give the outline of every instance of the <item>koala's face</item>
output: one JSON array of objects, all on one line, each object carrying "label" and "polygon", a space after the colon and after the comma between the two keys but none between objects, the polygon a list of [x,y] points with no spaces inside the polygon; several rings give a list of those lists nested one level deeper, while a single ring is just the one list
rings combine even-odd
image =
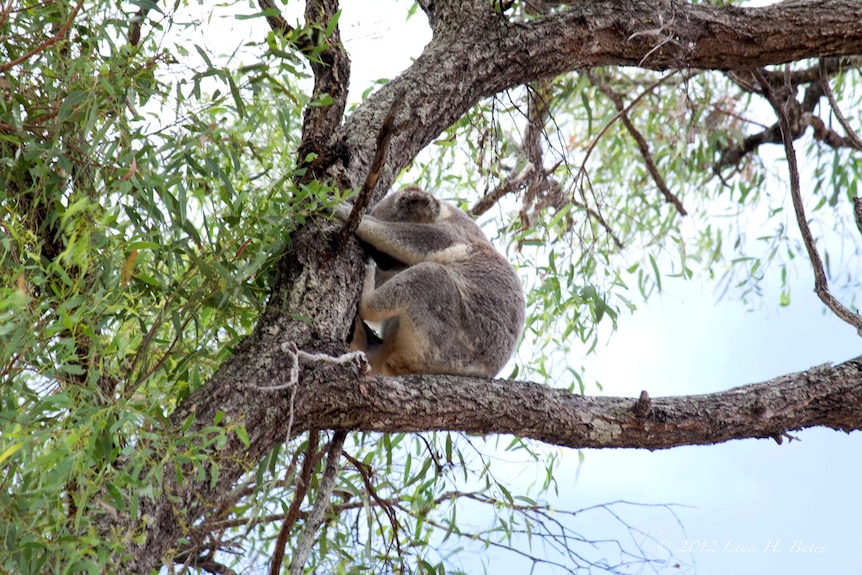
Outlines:
[{"label": "koala's face", "polygon": [[371,214],[374,218],[385,221],[399,222],[432,223],[440,218],[441,204],[433,195],[417,187],[408,187],[403,190],[392,193],[374,207]]}]

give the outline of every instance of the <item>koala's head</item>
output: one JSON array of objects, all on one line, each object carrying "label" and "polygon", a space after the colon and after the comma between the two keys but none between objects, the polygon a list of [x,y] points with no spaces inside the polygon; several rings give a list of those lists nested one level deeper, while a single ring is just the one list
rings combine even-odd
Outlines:
[{"label": "koala's head", "polygon": [[371,212],[371,216],[379,220],[397,222],[432,223],[439,219],[441,210],[441,202],[428,192],[416,186],[411,186],[399,191],[391,193],[376,205]]}]

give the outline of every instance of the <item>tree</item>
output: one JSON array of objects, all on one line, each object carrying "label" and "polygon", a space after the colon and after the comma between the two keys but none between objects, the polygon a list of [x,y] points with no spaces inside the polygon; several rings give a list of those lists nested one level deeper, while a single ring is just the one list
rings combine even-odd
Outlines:
[{"label": "tree", "polygon": [[[468,479],[470,434],[513,434],[513,447],[531,451],[531,440],[562,446],[665,448],[748,437],[775,437],[810,425],[850,431],[862,427],[862,358],[708,396],[630,399],[586,396],[577,366],[564,366],[568,389],[544,384],[561,378],[551,354],[576,339],[595,347],[597,325],[633,307],[626,286],[634,284],[645,297],[660,287],[662,272],[689,277],[728,268],[727,280],[743,296],[754,293],[768,266],[781,275],[803,250],[814,269],[817,294],[837,317],[860,330],[860,316],[829,289],[831,278],[805,211],[811,204],[826,222],[862,222],[856,191],[862,144],[843,112],[857,101],[862,8],[855,0],[792,1],[760,8],[664,2],[514,3],[420,1],[434,37],[414,64],[348,111],[349,57],[342,44],[335,0],[308,1],[301,22],[293,24],[266,0],[255,17],[271,30],[253,42],[255,64],[213,63],[213,55],[177,44],[162,45],[177,22],[156,3],[141,3],[138,10],[82,0],[2,9],[2,250],[3,500],[4,571],[153,573],[166,564],[225,574],[230,553],[287,552],[291,572],[301,572],[310,554],[319,570],[433,571],[446,565],[426,549],[432,537],[463,535],[452,502],[467,499],[506,511],[483,540],[535,528],[548,537],[554,522],[538,502],[508,493],[480,463],[476,490],[449,489],[457,473]],[[527,381],[425,376],[367,378],[346,348],[363,272],[361,247],[327,216],[348,193],[361,208],[371,205],[408,176],[433,188],[454,181],[477,216],[495,207],[498,228],[533,265],[526,341],[537,359],[517,366]],[[747,212],[771,207],[757,153],[766,142],[784,144],[800,245],[780,226],[761,257],[747,258],[743,227],[710,218],[705,206],[726,196]],[[811,127],[808,154],[817,164],[803,190],[794,145]],[[776,118],[752,129],[747,105],[772,107]],[[576,540],[567,532],[557,542],[575,555]],[[306,65],[313,82],[310,96],[301,95]],[[625,260],[634,247],[643,247],[644,260]]]}]

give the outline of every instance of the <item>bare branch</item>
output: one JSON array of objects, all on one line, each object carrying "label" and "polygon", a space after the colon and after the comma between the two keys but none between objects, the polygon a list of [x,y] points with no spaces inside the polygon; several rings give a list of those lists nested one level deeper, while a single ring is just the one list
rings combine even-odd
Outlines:
[{"label": "bare branch", "polygon": [[374,158],[362,188],[356,198],[350,215],[341,232],[337,241],[336,250],[340,250],[340,246],[344,245],[348,238],[358,226],[362,215],[378,183],[389,149],[390,142],[393,135],[397,130],[395,123],[395,118],[405,96],[401,93],[396,96],[391,105],[388,113],[380,127],[377,137],[377,145]]},{"label": "bare branch", "polygon": [[303,464],[293,497],[278,534],[272,561],[270,565],[270,575],[279,575],[283,561],[285,550],[292,528],[299,516],[300,508],[311,482],[311,475],[316,463],[317,448],[320,434],[319,430],[309,430],[309,435],[304,457]]},{"label": "bare branch", "polygon": [[[684,445],[707,445],[740,438],[774,438],[786,433],[815,425],[846,431],[862,429],[862,356],[834,367],[824,366],[709,395],[651,398],[651,410],[646,418],[635,413],[635,398],[587,397],[529,382],[446,376],[371,377],[362,387],[332,380],[310,383],[314,392],[307,391],[298,409],[297,425],[323,426],[335,424],[353,430],[388,432],[410,432],[446,430],[480,434],[512,434],[560,446],[579,448],[619,447],[661,449]],[[326,413],[321,412],[321,402],[326,402]]]},{"label": "bare branch", "polygon": [[801,196],[799,175],[791,128],[785,108],[785,102],[778,98],[775,90],[768,82],[763,75],[756,71],[755,74],[760,82],[764,95],[772,106],[778,117],[790,173],[791,195],[798,226],[811,262],[815,278],[815,291],[823,303],[838,317],[856,328],[858,333],[862,337],[862,317],[845,306],[830,293],[825,270],[807,221]]},{"label": "bare branch", "polygon": [[862,151],[862,140],[849,123],[840,109],[834,95],[829,82],[829,76],[825,62],[821,61],[820,68],[820,83],[824,93],[827,97],[834,113],[839,122],[844,129],[848,139],[850,140],[852,146]]},{"label": "bare branch", "polygon": [[799,124],[805,126],[811,126],[813,130],[813,135],[815,139],[822,142],[830,147],[835,149],[846,148],[862,149],[862,143],[856,141],[851,135],[843,136],[837,132],[827,127],[823,120],[819,117],[809,113],[804,113]]},{"label": "bare branch", "polygon": [[325,470],[320,480],[316,499],[312,510],[297,544],[289,569],[290,575],[299,575],[303,573],[304,566],[311,552],[317,531],[323,521],[325,513],[329,507],[329,501],[336,484],[336,478],[339,468],[339,463],[347,433],[343,431],[336,431],[330,443]]},{"label": "bare branch", "polygon": [[595,85],[612,101],[617,110],[621,114],[620,119],[636,143],[646,166],[649,172],[668,203],[674,205],[680,215],[685,216],[687,212],[678,197],[670,191],[663,177],[656,166],[646,140],[630,120],[621,96],[606,84],[603,80],[588,72],[588,79]]},{"label": "bare branch", "polygon": [[[790,94],[794,94],[800,85],[809,84],[800,104],[794,97],[788,101],[788,116],[794,140],[801,137],[809,126],[813,128],[814,138],[833,148],[851,148],[862,149],[862,142],[853,138],[854,134],[838,108],[828,82],[829,77],[840,71],[841,67],[857,60],[857,58],[823,58],[817,66],[803,70],[778,72],[761,70],[764,80],[771,86],[780,86]],[[744,157],[766,143],[778,144],[783,142],[779,122],[759,132],[746,137],[739,143],[725,148],[714,168],[717,175],[724,167],[737,165]],[[847,133],[846,137],[827,127],[824,121],[813,113],[823,95],[827,96],[841,124]],[[760,85],[750,71],[738,70],[726,74],[728,78],[745,91],[763,96]]]}]

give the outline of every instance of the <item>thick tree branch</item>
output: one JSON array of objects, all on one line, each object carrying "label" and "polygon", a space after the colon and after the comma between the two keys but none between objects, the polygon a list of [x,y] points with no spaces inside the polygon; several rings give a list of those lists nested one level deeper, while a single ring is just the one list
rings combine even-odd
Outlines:
[{"label": "thick tree branch", "polygon": [[297,407],[297,425],[388,432],[447,430],[484,434],[512,434],[570,448],[613,447],[660,449],[684,445],[704,445],[744,438],[780,438],[792,431],[813,426],[823,426],[842,431],[862,430],[862,356],[834,367],[823,366],[714,394],[650,399],[649,413],[643,417],[643,402],[632,398],[586,397],[528,382],[497,380],[492,381],[450,376],[411,376],[399,378],[374,377],[349,389],[344,380],[331,379],[301,386]]},{"label": "thick tree branch", "polygon": [[526,22],[509,22],[488,4],[485,10],[445,35],[436,36],[409,70],[374,94],[356,110],[339,134],[351,150],[351,167],[345,171],[346,180],[357,188],[370,168],[376,132],[398,91],[406,94],[404,109],[398,121],[407,121],[412,128],[392,139],[393,151],[381,176],[381,191],[416,154],[481,99],[505,89],[576,70],[605,65],[634,65],[656,69],[698,68],[724,70],[790,62],[798,59],[862,53],[862,4],[854,0],[794,0],[759,8],[720,7],[703,4],[694,5],[677,0],[657,3],[644,0],[577,2],[565,11]]}]

